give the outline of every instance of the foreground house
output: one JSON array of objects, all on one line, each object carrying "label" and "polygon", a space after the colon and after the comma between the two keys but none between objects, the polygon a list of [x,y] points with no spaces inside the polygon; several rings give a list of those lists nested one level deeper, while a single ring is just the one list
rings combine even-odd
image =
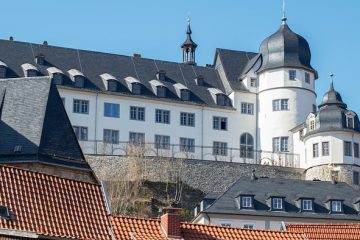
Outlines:
[{"label": "foreground house", "polygon": [[360,240],[360,224],[286,224],[286,230],[290,232],[302,232],[306,234],[308,240],[325,240],[323,239],[330,240]]},{"label": "foreground house", "polygon": [[356,189],[348,184],[334,182],[295,180],[272,178],[258,178],[254,175],[251,177],[242,177],[223,193],[213,194],[207,195],[195,210],[195,214],[194,223],[208,224],[221,226],[280,230],[283,221],[289,223],[348,223],[360,221],[360,192]]},{"label": "foreground house", "polygon": [[0,80],[0,235],[0,239],[86,239],[90,240],[99,239],[112,239],[111,226],[108,218],[109,210],[106,203],[102,187],[92,170],[85,160],[57,90],[50,77],[38,77]]},{"label": "foreground house", "polygon": [[301,233],[278,231],[270,231],[246,229],[223,227],[208,225],[185,223],[181,222],[181,217],[177,214],[180,209],[166,208],[160,220],[152,219],[144,219],[120,216],[112,217],[111,222],[116,239],[129,240],[169,240],[173,239],[192,240],[209,240],[213,239],[234,240],[261,240],[265,239],[272,240],[303,240],[307,239],[305,235]]}]

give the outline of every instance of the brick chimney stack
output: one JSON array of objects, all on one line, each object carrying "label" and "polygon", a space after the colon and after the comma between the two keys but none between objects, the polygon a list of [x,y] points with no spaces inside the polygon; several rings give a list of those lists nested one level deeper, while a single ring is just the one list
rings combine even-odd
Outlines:
[{"label": "brick chimney stack", "polygon": [[180,229],[181,223],[181,215],[180,217],[179,213],[181,210],[181,208],[174,208],[168,207],[162,209],[163,214],[161,217],[161,226],[166,236],[167,237],[180,238],[181,236],[181,227]]}]

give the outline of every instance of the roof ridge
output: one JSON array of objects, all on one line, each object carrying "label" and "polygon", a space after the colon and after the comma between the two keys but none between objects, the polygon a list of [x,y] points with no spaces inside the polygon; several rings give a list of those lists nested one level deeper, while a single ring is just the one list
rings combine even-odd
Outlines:
[{"label": "roof ridge", "polygon": [[123,218],[130,219],[143,220],[152,221],[156,221],[160,222],[160,219],[153,218],[137,217],[133,216],[121,215],[110,215],[111,217],[115,219],[116,218]]},{"label": "roof ridge", "polygon": [[41,172],[33,171],[34,170],[25,169],[18,167],[5,164],[1,163],[0,164],[0,169],[3,168],[19,170],[24,172],[28,172],[32,173],[39,174],[55,178],[60,179],[67,180],[73,182],[85,183],[88,184],[96,186],[100,186],[100,184],[97,184],[89,182],[82,181],[74,179],[71,179],[55,175],[45,173]]}]

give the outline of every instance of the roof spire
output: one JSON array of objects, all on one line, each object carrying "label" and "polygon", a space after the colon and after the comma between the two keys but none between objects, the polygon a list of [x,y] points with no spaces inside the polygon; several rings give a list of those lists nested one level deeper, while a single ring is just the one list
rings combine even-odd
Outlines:
[{"label": "roof spire", "polygon": [[181,47],[183,50],[183,63],[194,65],[196,65],[195,58],[195,51],[197,47],[197,44],[192,40],[191,35],[192,33],[190,25],[190,17],[188,17],[187,20],[187,29],[186,33],[187,37],[185,41],[181,46]]},{"label": "roof spire", "polygon": [[333,92],[334,88],[334,84],[333,86],[334,79],[334,75],[332,72],[330,75],[330,79],[331,83],[330,86],[330,90],[332,90]]},{"label": "roof spire", "polygon": [[283,16],[282,17],[282,24],[286,24],[286,20],[287,20],[285,12],[285,0],[283,0],[282,7]]}]

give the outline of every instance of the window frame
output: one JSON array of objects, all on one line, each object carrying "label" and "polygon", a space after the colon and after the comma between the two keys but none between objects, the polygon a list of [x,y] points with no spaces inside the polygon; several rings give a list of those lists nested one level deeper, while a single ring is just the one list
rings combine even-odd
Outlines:
[{"label": "window frame", "polygon": [[[84,114],[89,114],[89,100],[77,99],[73,99],[73,113]],[[86,111],[83,110],[85,110],[84,108],[86,105]],[[79,103],[76,103],[77,102]]]},{"label": "window frame", "polygon": [[359,185],[360,183],[360,175],[358,171],[353,171],[353,184],[355,185]]},{"label": "window frame", "polygon": [[289,80],[294,81],[296,81],[297,73],[297,71],[293,69],[292,69],[288,71],[289,75]]},{"label": "window frame", "polygon": [[[73,130],[79,142],[80,141],[88,141],[88,127],[84,126],[81,126],[76,125],[72,126],[73,128]],[[84,134],[83,130],[86,130],[86,134],[84,135],[82,134]],[[82,136],[87,136],[85,137]]]},{"label": "window frame", "polygon": [[[130,120],[141,121],[145,121],[145,107],[135,106],[130,106],[130,110],[129,117]],[[142,110],[142,114],[141,112]]]},{"label": "window frame", "polygon": [[[116,103],[104,102],[103,116],[105,117],[112,118],[120,118],[120,104]],[[110,115],[107,115],[108,114]]]},{"label": "window frame", "polygon": [[[158,149],[169,150],[170,148],[170,144],[171,144],[170,140],[170,136],[169,135],[165,135],[155,134],[154,138],[155,148]],[[164,141],[165,140],[167,141]]]},{"label": "window frame", "polygon": [[[129,134],[129,143],[139,145],[141,145],[145,143],[145,133],[141,132],[134,132],[130,131]],[[136,137],[133,140],[132,135]],[[142,141],[137,141],[140,139]],[[138,137],[141,136],[141,139]]]},{"label": "window frame", "polygon": [[284,209],[284,198],[282,197],[271,197],[271,210],[274,211],[283,211]]},{"label": "window frame", "polygon": [[358,142],[354,142],[353,145],[353,150],[355,159],[356,158],[360,158],[360,154],[359,143]]},{"label": "window frame", "polygon": [[272,104],[273,110],[273,112],[284,111],[288,111],[290,110],[289,103],[289,99],[273,99],[272,103],[273,105]]},{"label": "window frame", "polygon": [[[274,137],[273,140],[273,151],[274,153],[283,152],[288,152],[289,150],[289,137],[285,136],[282,136],[278,137]],[[278,142],[278,143],[275,142],[279,141]],[[276,147],[277,146],[279,147]]]},{"label": "window frame", "polygon": [[[250,195],[241,195],[240,198],[240,209],[254,209],[254,196]],[[249,203],[249,205],[244,204],[246,203]]]},{"label": "window frame", "polygon": [[254,105],[253,103],[245,102],[241,102],[241,113],[244,114],[250,115],[254,115]]},{"label": "window frame", "polygon": [[[301,201],[301,211],[304,212],[313,212],[314,210],[314,200],[312,199],[306,198],[302,198]],[[304,203],[310,203],[311,208],[306,208],[304,207],[308,205]]]},{"label": "window frame", "polygon": [[[348,157],[352,157],[352,142],[350,141],[344,141],[343,146],[344,156]],[[347,148],[348,147],[350,148]]]},{"label": "window frame", "polygon": [[[119,144],[119,139],[120,135],[119,130],[113,129],[103,129],[103,143],[112,144]],[[106,132],[110,134],[109,135],[110,139],[106,139],[105,136],[107,135]],[[118,134],[117,135],[117,137],[116,135],[114,139],[114,133]]]},{"label": "window frame", "polygon": [[318,158],[319,156],[319,143],[313,143],[312,146],[312,154],[313,152],[312,157],[314,158]]},{"label": "window frame", "polygon": [[180,112],[180,125],[183,126],[195,127],[195,113],[185,112]]},{"label": "window frame", "polygon": [[[330,209],[331,213],[343,213],[343,201],[341,200],[330,200]],[[339,210],[338,208],[339,206]]]},{"label": "window frame", "polygon": [[[216,130],[227,131],[228,129],[228,119],[227,117],[213,116],[213,129]],[[224,127],[225,125],[225,129]]]},{"label": "window frame", "polygon": [[346,116],[346,122],[347,128],[354,129],[355,127],[354,117],[352,116]]},{"label": "window frame", "polygon": [[[193,138],[180,137],[179,142],[179,148],[181,152],[189,152],[194,153],[195,151],[195,139]],[[192,142],[192,144],[190,144],[188,143]]]},{"label": "window frame", "polygon": [[170,117],[171,115],[170,110],[160,109],[155,109],[155,122],[158,123],[166,124],[170,124]]},{"label": "window frame", "polygon": [[[214,153],[211,155],[216,156],[227,156],[228,154],[228,147],[227,142],[213,141],[212,153]],[[215,146],[218,145],[220,146]]]},{"label": "window frame", "polygon": [[310,73],[306,72],[305,72],[304,76],[305,80],[305,83],[310,84],[311,82],[311,77]]}]

